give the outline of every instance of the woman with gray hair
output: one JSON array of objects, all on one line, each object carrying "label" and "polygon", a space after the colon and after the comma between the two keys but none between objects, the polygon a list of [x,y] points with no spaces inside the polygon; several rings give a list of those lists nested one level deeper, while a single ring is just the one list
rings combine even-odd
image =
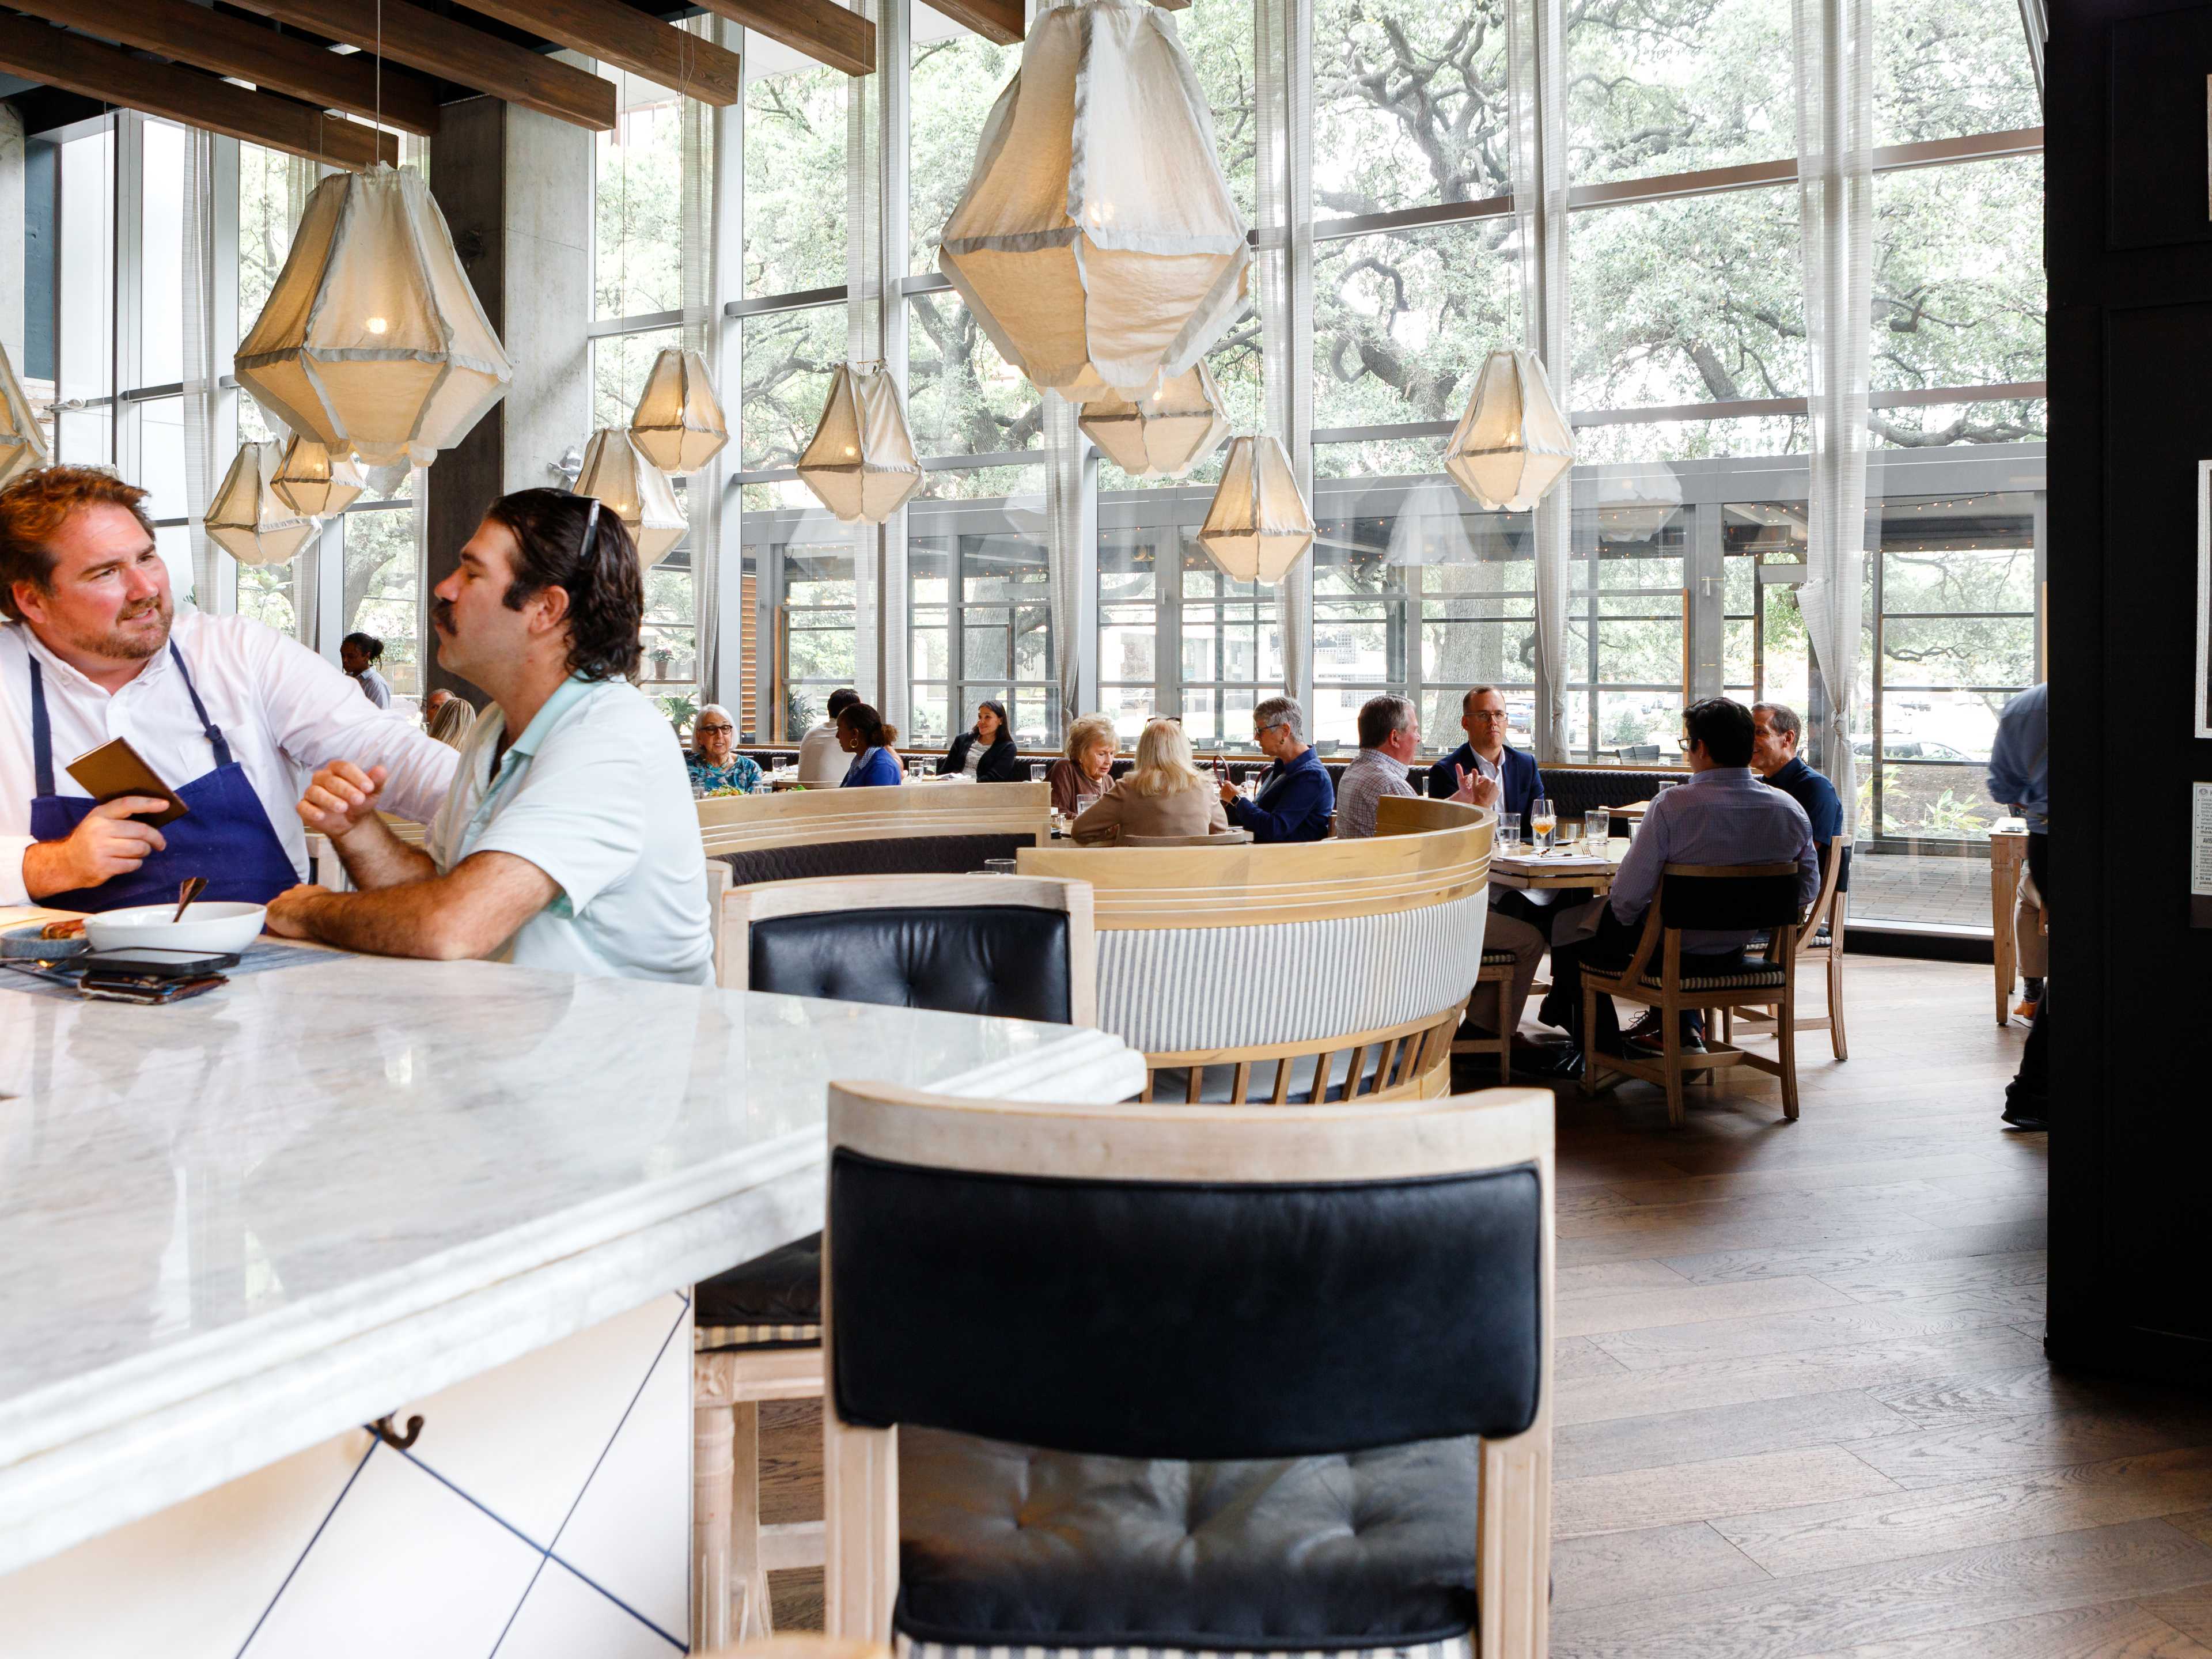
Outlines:
[{"label": "woman with gray hair", "polygon": [[1109,787],[1119,736],[1112,720],[1103,714],[1091,714],[1075,720],[1068,730],[1062,758],[1053,763],[1048,772],[1053,808],[1072,820],[1095,801]]},{"label": "woman with gray hair", "polygon": [[732,715],[723,705],[710,703],[700,708],[694,723],[694,748],[685,756],[694,796],[726,789],[757,793],[763,785],[760,768],[750,758],[733,753],[736,729]]},{"label": "woman with gray hair", "polygon": [[1221,805],[1213,799],[1210,781],[1196,767],[1191,745],[1179,720],[1157,717],[1148,723],[1138,743],[1134,766],[1081,815],[1073,826],[1073,838],[1080,844],[1110,843],[1126,836],[1190,836],[1224,833],[1231,827]]}]

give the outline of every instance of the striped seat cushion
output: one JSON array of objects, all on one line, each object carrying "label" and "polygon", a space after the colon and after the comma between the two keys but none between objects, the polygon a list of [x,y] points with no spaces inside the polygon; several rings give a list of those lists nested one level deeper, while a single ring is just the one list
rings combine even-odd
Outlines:
[{"label": "striped seat cushion", "polygon": [[1219,1647],[1186,1647],[1119,1644],[1087,1646],[1061,1646],[1019,1642],[985,1645],[915,1640],[901,1632],[895,1636],[896,1659],[1244,1659],[1248,1654],[1251,1659],[1476,1659],[1472,1632],[1445,1639],[1407,1645],[1359,1648],[1314,1648],[1249,1650]]},{"label": "striped seat cushion", "polygon": [[1481,966],[1485,968],[1498,967],[1511,967],[1516,958],[1511,951],[1504,950],[1493,950],[1486,948],[1482,955]]},{"label": "striped seat cushion", "polygon": [[818,1324],[695,1326],[695,1353],[742,1348],[775,1348],[820,1346],[823,1331]]},{"label": "striped seat cushion", "polygon": [[[1738,970],[1708,974],[1686,975],[1679,981],[1681,988],[1688,990],[1780,988],[1784,983],[1784,965],[1752,962]],[[1642,985],[1654,991],[1663,988],[1663,975],[1648,971],[1642,978]]]}]

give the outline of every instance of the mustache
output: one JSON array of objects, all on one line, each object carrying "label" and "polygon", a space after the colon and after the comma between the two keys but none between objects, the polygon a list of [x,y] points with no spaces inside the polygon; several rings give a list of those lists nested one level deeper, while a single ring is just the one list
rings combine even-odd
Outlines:
[{"label": "mustache", "polygon": [[449,600],[439,599],[434,601],[432,608],[434,626],[443,631],[450,633],[454,631],[452,604]]}]

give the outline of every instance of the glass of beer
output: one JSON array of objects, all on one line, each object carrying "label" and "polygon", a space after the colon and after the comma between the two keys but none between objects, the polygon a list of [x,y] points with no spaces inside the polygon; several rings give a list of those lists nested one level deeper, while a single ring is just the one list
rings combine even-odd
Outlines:
[{"label": "glass of beer", "polygon": [[1532,802],[1529,816],[1529,825],[1537,851],[1541,854],[1550,851],[1553,844],[1553,836],[1557,821],[1553,804],[1547,798],[1540,797]]}]

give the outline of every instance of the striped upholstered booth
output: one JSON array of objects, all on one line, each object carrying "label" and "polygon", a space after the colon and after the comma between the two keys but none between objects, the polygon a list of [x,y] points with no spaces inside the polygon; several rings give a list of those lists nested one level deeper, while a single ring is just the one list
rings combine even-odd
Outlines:
[{"label": "striped upholstered booth", "polygon": [[1148,1100],[1278,1104],[1445,1093],[1452,1036],[1481,969],[1493,812],[1419,797],[1380,801],[1376,838],[1303,844],[1152,849],[1049,846],[1019,854],[1020,872],[1090,881],[1098,937],[1098,1024],[1148,1057]]},{"label": "striped upholstered booth", "polygon": [[957,1100],[855,1083],[830,1086],[827,1210],[826,1616],[832,1637],[895,1641],[908,1659],[1302,1656],[1305,1659],[1537,1659],[1547,1650],[1553,1103],[1546,1091],[1498,1090],[1454,1100],[1302,1108],[1068,1108]]}]

